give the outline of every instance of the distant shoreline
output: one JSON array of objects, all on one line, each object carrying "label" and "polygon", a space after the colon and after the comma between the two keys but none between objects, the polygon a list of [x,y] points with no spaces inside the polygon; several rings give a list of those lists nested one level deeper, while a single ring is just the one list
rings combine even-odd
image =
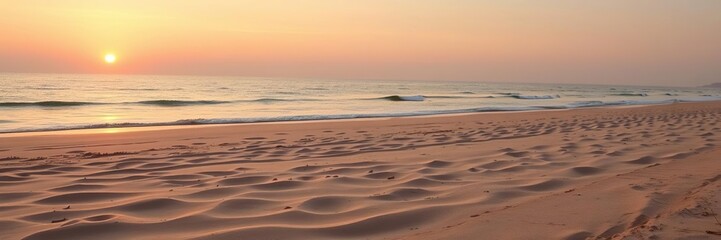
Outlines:
[{"label": "distant shoreline", "polygon": [[371,114],[350,116],[346,115],[337,115],[329,117],[321,116],[292,116],[291,119],[274,118],[260,119],[208,119],[180,120],[175,122],[159,123],[133,123],[111,124],[101,124],[89,126],[85,126],[69,127],[57,129],[41,129],[33,130],[0,132],[0,137],[4,137],[10,135],[39,135],[44,133],[53,134],[57,134],[81,132],[108,132],[103,130],[113,129],[119,131],[137,131],[161,129],[171,129],[193,127],[220,126],[227,125],[278,124],[313,122],[367,120],[395,118],[422,117],[440,117],[454,115],[526,112],[535,112],[597,108],[638,107],[659,105],[692,103],[715,102],[721,102],[721,100],[709,100],[707,101],[666,101],[655,103],[621,104],[617,104],[593,106],[582,106],[570,108],[554,107],[542,107],[510,109],[490,109],[486,108],[472,109],[451,110],[435,113],[410,113],[388,114]]}]

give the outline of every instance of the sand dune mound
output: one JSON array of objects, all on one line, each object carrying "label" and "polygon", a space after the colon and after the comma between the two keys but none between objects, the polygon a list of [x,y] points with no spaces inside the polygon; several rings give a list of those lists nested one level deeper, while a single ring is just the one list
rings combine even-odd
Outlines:
[{"label": "sand dune mound", "polygon": [[324,196],[322,197],[317,197],[309,199],[300,204],[299,208],[310,212],[326,214],[327,213],[336,213],[348,211],[360,207],[352,202],[356,199],[352,197],[340,196]]},{"label": "sand dune mound", "polygon": [[556,179],[552,179],[532,184],[519,187],[521,189],[531,191],[548,191],[557,189],[565,185],[567,181]]},{"label": "sand dune mound", "polygon": [[93,203],[109,201],[114,200],[118,200],[138,195],[139,194],[133,193],[104,192],[81,192],[77,193],[70,193],[62,194],[38,200],[36,203],[41,204],[48,204],[55,205],[60,204],[87,203]]},{"label": "sand dune mound", "polygon": [[595,167],[584,166],[580,166],[578,167],[574,167],[569,169],[569,171],[578,176],[585,176],[594,175],[603,172],[603,169]]}]

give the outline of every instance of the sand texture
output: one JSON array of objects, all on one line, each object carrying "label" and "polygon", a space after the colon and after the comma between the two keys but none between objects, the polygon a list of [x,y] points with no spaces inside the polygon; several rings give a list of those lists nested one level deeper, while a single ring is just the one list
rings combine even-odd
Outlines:
[{"label": "sand texture", "polygon": [[346,121],[209,126],[110,133],[64,132],[34,135],[12,134],[0,135],[0,239],[438,239],[721,239],[721,225],[716,220],[721,212],[721,149],[717,146],[721,130],[721,101],[621,108],[597,108],[534,112],[494,113]]}]

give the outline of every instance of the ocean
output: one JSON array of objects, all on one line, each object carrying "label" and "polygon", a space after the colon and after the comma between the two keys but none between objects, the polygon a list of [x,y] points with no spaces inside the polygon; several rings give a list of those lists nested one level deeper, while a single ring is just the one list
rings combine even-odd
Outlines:
[{"label": "ocean", "polygon": [[340,80],[246,77],[192,76],[94,75],[50,74],[0,74],[0,133],[99,128],[264,122],[408,116],[452,113],[562,109],[614,105],[660,104],[676,102],[721,100],[721,89],[627,86],[580,85],[560,84],[526,84],[430,81]]}]

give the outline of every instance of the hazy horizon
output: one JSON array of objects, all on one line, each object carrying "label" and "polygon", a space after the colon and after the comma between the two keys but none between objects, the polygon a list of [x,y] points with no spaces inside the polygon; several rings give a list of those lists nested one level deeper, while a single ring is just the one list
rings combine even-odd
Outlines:
[{"label": "hazy horizon", "polygon": [[[0,72],[98,74],[252,76],[282,78],[355,79],[589,84],[651,86],[699,86],[721,81],[721,2],[707,0],[685,1],[606,1],[600,2],[556,1],[405,1],[335,1],[313,0],[291,2],[279,1],[217,1],[212,4],[197,2],[89,1],[29,1],[0,3],[0,30],[5,37],[0,38]],[[107,54],[113,54],[113,64],[102,61]]]},{"label": "hazy horizon", "polygon": [[140,77],[144,76],[151,77],[191,77],[234,78],[241,79],[258,78],[263,79],[284,80],[282,79],[293,80],[334,81],[365,81],[388,82],[425,82],[434,83],[443,82],[466,83],[491,84],[517,84],[560,85],[598,86],[602,86],[643,87],[653,87],[690,88],[696,88],[720,82],[712,82],[707,84],[693,85],[678,85],[644,84],[622,83],[566,82],[535,82],[513,81],[495,81],[473,80],[458,80],[452,79],[448,80],[442,79],[399,79],[377,78],[345,78],[323,77],[293,77],[271,76],[251,76],[235,75],[231,74],[227,75],[213,74],[173,74],[151,73],[73,73],[51,72],[14,72],[6,71],[0,73],[0,75],[47,75],[62,76],[66,75],[70,76],[74,75],[81,76],[85,75],[90,76],[127,76]]}]

